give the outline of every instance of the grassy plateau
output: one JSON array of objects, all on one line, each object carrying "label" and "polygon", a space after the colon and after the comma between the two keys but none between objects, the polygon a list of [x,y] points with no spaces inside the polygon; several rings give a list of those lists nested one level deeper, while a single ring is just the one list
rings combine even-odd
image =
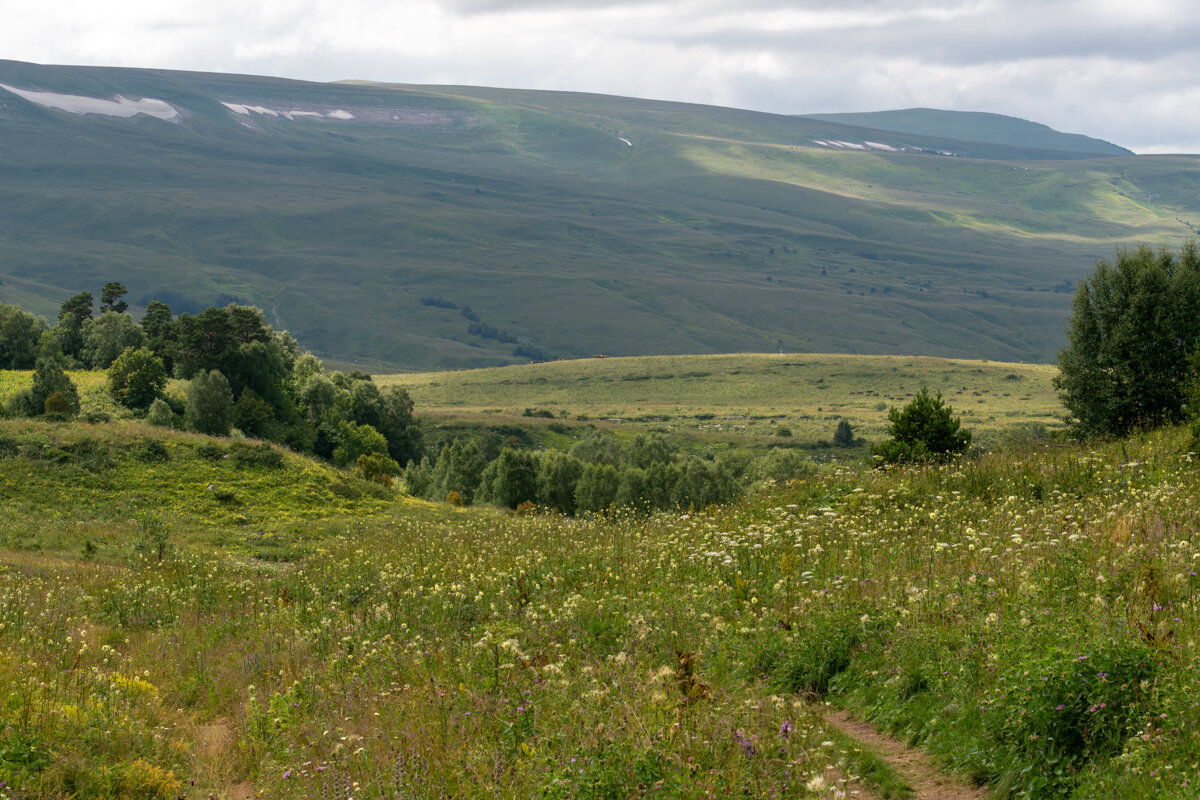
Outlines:
[{"label": "grassy plateau", "polygon": [[[870,750],[827,726],[824,704],[843,707],[933,754],[943,769],[988,786],[998,798],[1192,798],[1200,779],[1197,683],[1200,476],[1189,432],[1173,428],[1097,445],[1018,440],[948,465],[875,470],[862,460],[827,464],[813,477],[783,485],[764,483],[738,504],[641,516],[620,511],[579,518],[423,502],[267,445],[167,431],[133,421],[46,423],[0,421],[0,798],[665,798],[912,796],[912,788]],[[825,368],[829,389],[815,389],[817,356],[746,356],[706,362],[663,360],[659,380],[620,380],[651,373],[658,362],[611,360],[408,378],[419,405],[439,414],[437,383],[458,381],[471,414],[559,403],[571,416],[603,409],[659,415],[644,387],[675,382],[683,415],[763,410],[797,425],[811,403],[858,407],[861,372],[895,376],[874,386],[898,396],[919,384],[969,387],[951,400],[984,419],[1037,422],[1046,417],[1043,368],[978,363],[841,359]],[[758,394],[739,389],[739,372],[781,370],[799,361],[795,397],[764,379]],[[683,373],[708,370],[710,406]],[[1026,393],[1030,417],[1003,416]],[[546,383],[505,383],[508,375],[546,379]]]}]

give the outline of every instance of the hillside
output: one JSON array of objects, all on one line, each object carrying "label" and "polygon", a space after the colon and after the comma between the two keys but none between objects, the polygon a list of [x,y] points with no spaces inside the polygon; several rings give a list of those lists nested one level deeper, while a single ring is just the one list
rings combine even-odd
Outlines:
[{"label": "hillside", "polygon": [[0,269],[0,300],[53,316],[63,299],[116,278],[127,285],[134,305],[160,298],[179,313],[233,300],[256,305],[326,360],[381,370],[501,365],[545,357],[733,352],[872,352],[1049,362],[1059,347],[1072,284],[1117,247],[1144,241],[1175,245],[1200,221],[1200,162],[1191,157],[1094,156],[1095,140],[1058,136],[1054,142],[952,138],[980,128],[939,122],[938,136],[720,108],[568,93],[347,83],[317,84],[258,77],[142,70],[0,64]]},{"label": "hillside", "polygon": [[411,501],[272,448],[182,434],[133,423],[40,423],[4,420],[0,430],[0,784],[10,798],[175,798],[484,797],[925,797],[865,744],[829,725],[831,708],[842,708],[931,753],[940,793],[949,771],[1005,795],[1042,800],[1193,798],[1197,771],[1196,630],[1198,479],[1188,430],[1164,429],[1109,442],[1020,444],[948,465],[877,470],[846,463],[759,491],[739,504],[641,516],[622,512],[576,517]]}]

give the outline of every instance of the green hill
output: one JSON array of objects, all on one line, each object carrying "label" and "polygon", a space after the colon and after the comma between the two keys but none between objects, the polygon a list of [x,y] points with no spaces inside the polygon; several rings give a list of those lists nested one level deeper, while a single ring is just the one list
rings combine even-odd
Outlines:
[{"label": "green hill", "polygon": [[1061,133],[1041,124],[997,114],[980,112],[959,112],[922,108],[891,111],[808,115],[813,119],[906,134],[947,137],[968,142],[979,142],[1013,146],[1061,153],[1062,157],[1097,156],[1131,156],[1133,151],[1110,143],[1078,134]]},{"label": "green hill", "polygon": [[1145,241],[1173,246],[1191,234],[1200,194],[1200,162],[1191,157],[1093,157],[1079,144],[955,139],[963,127],[947,124],[942,135],[884,131],[817,119],[594,95],[473,88],[311,83],[257,77],[127,69],[55,67],[0,61],[0,245],[0,299],[51,316],[66,297],[116,278],[127,285],[135,306],[160,298],[178,313],[234,300],[263,307],[271,322],[329,361],[386,370],[493,366],[550,357],[772,351],[904,353],[1048,362],[1060,347],[1072,283],[1117,247]]}]

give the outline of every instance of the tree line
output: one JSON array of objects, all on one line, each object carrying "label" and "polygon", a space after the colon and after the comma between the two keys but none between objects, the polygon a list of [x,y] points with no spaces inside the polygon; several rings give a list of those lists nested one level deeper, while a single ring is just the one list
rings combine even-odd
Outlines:
[{"label": "tree line", "polygon": [[[380,479],[401,474],[402,465],[423,455],[422,440],[410,397],[402,387],[379,388],[367,373],[327,371],[318,357],[303,351],[287,332],[274,330],[260,309],[236,304],[175,316],[164,302],[152,301],[138,323],[127,311],[124,285],[111,281],[103,287],[98,315],[91,292],[81,292],[62,303],[55,326],[14,306],[0,306],[0,368],[35,370],[31,388],[11,396],[2,410],[9,417],[71,416],[80,412],[78,392],[65,370],[84,368],[108,370],[108,389],[114,400],[152,423],[216,435],[228,435],[233,428],[255,437],[282,443],[297,451],[356,468],[369,477]],[[164,392],[170,375],[187,382],[184,398]]]}]

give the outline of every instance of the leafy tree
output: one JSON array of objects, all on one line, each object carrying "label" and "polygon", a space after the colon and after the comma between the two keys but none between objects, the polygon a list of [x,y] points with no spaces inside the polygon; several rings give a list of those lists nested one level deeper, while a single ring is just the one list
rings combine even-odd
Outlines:
[{"label": "leafy tree", "polygon": [[582,474],[584,466],[579,460],[565,453],[554,451],[548,453],[542,458],[537,481],[537,502],[539,506],[572,516],[576,510],[575,494],[577,485]]},{"label": "leafy tree", "polygon": [[648,435],[639,434],[635,437],[629,449],[628,460],[633,466],[643,469],[648,468],[651,464],[668,462],[674,459],[676,451],[661,433],[652,433]]},{"label": "leafy tree", "polygon": [[164,366],[169,374],[173,373],[176,347],[174,323],[171,310],[166,304],[159,301],[151,301],[147,306],[141,321],[141,325],[147,339],[147,345],[163,362]]},{"label": "leafy tree", "polygon": [[971,442],[971,433],[960,429],[961,421],[953,416],[951,407],[945,405],[940,391],[933,397],[923,386],[912,401],[901,410],[894,407],[890,408],[888,432],[892,439],[872,447],[871,452],[884,464],[923,460],[946,461],[966,451]]},{"label": "leafy tree", "polygon": [[120,314],[126,312],[128,308],[128,303],[121,299],[127,294],[127,288],[119,282],[111,281],[104,284],[101,295],[101,312],[108,311]]},{"label": "leafy tree", "polygon": [[532,454],[507,447],[486,467],[481,475],[479,494],[483,501],[514,509],[523,502],[535,500],[537,493],[537,480],[538,472],[536,460]]},{"label": "leafy tree", "polygon": [[80,406],[77,388],[64,371],[60,361],[55,358],[40,357],[37,361],[33,375],[30,403],[30,408],[36,416],[45,413],[47,400],[53,395],[61,394],[66,404],[66,412],[57,412],[73,415],[78,413]]},{"label": "leafy tree", "polygon": [[648,506],[648,492],[646,471],[636,467],[631,467],[620,471],[617,490],[614,502],[619,507],[640,510],[645,510]]},{"label": "leafy tree", "polygon": [[146,344],[146,337],[141,328],[129,314],[110,311],[104,311],[99,317],[88,321],[84,325],[82,334],[83,345],[79,355],[82,362],[94,369],[107,369],[123,351],[129,348],[140,348]]},{"label": "leafy tree", "polygon": [[159,397],[152,401],[148,409],[145,419],[147,423],[157,426],[174,428],[178,426],[178,418],[167,402],[163,398]]},{"label": "leafy tree", "polygon": [[441,449],[434,467],[431,480],[425,496],[431,499],[444,499],[450,491],[457,492],[466,504],[470,504],[474,498],[481,474],[487,461],[485,453],[477,441],[465,439],[455,439]]},{"label": "leafy tree", "polygon": [[272,406],[261,398],[249,387],[244,387],[234,406],[233,417],[234,424],[246,434],[261,438],[267,438],[270,431],[270,427],[275,418],[275,412]]},{"label": "leafy tree", "polygon": [[83,330],[86,323],[92,319],[93,295],[89,292],[82,292],[70,298],[61,305],[55,332],[61,352],[70,359],[78,358],[83,347]]},{"label": "leafy tree", "polygon": [[[336,465],[343,467],[355,465],[360,455],[375,455],[387,457],[387,449],[386,440],[370,425],[361,425],[348,421],[343,421],[338,424],[339,445],[334,449],[333,460]],[[399,473],[399,466],[395,465],[395,471]]]},{"label": "leafy tree", "polygon": [[329,377],[323,374],[314,374],[303,384],[299,394],[300,404],[304,409],[308,419],[314,422],[318,422],[336,411],[339,390]]},{"label": "leafy tree", "polygon": [[107,374],[108,391],[117,402],[132,409],[147,409],[156,399],[160,398],[167,381],[167,375],[162,361],[147,348],[128,348],[114,360]]},{"label": "leafy tree", "polygon": [[614,436],[598,430],[591,433],[572,447],[571,455],[583,462],[591,464],[606,464],[614,466],[621,465],[626,459],[626,452],[618,440]]},{"label": "leafy tree", "polygon": [[0,369],[15,370],[31,369],[35,366],[40,338],[47,328],[46,323],[40,318],[25,312],[15,305],[0,305]]},{"label": "leafy tree", "polygon": [[589,512],[598,512],[606,510],[615,503],[620,481],[618,470],[613,465],[604,463],[589,463],[584,468],[576,488],[576,506],[578,511]]},{"label": "leafy tree", "polygon": [[421,429],[413,414],[414,406],[412,399],[403,387],[390,386],[383,389],[380,394],[381,404],[381,414],[379,430],[387,440],[389,455],[400,464],[419,458],[424,448]]},{"label": "leafy tree", "polygon": [[186,427],[190,430],[212,435],[228,435],[232,423],[234,404],[233,395],[226,377],[216,369],[198,374],[191,380],[187,388]]},{"label": "leafy tree", "polygon": [[1068,347],[1059,353],[1060,374],[1054,381],[1064,404],[1074,417],[1076,427],[1081,433],[1121,435],[1137,427],[1146,427],[1179,420],[1183,416],[1189,359],[1200,337],[1200,255],[1194,242],[1188,242],[1176,256],[1165,249],[1156,251],[1144,246],[1131,251],[1118,251],[1115,263],[1100,260],[1091,276],[1078,285],[1067,330]]}]

